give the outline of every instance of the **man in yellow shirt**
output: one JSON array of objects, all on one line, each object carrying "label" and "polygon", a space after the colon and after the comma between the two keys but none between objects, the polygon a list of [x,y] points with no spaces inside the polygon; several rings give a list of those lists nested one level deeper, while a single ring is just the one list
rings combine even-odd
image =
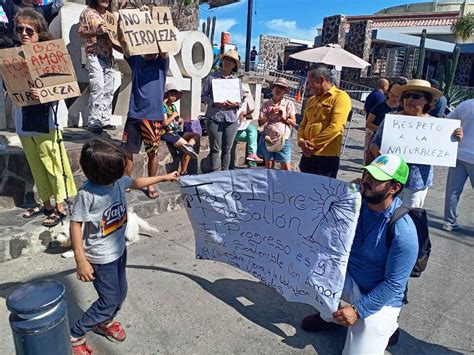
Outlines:
[{"label": "man in yellow shirt", "polygon": [[314,91],[314,96],[308,100],[304,114],[304,118],[298,129],[298,144],[303,152],[299,167],[302,172],[331,177],[336,178],[339,167],[339,158],[342,144],[344,128],[348,118],[351,108],[351,99],[347,93],[333,85],[330,80],[330,71],[325,65],[312,70],[308,74],[308,85]]}]

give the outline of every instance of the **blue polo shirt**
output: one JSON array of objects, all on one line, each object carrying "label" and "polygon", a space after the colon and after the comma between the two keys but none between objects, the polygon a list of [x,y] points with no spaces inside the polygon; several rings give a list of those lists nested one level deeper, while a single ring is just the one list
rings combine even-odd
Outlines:
[{"label": "blue polo shirt", "polygon": [[154,60],[145,60],[143,56],[133,56],[126,58],[132,70],[132,89],[129,107],[128,117],[139,119],[145,119],[159,121],[164,121],[164,115],[163,101],[164,93],[164,88],[166,81],[166,75],[169,65],[169,58],[164,59],[158,55]]}]

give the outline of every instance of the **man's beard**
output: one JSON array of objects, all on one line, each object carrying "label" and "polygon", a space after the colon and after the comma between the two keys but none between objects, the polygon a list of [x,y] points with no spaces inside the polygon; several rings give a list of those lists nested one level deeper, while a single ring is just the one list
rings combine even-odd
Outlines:
[{"label": "man's beard", "polygon": [[388,187],[382,191],[375,193],[371,196],[366,196],[366,191],[370,189],[365,184],[365,190],[363,194],[362,195],[363,200],[371,204],[378,204],[386,200],[389,195],[388,188]]}]

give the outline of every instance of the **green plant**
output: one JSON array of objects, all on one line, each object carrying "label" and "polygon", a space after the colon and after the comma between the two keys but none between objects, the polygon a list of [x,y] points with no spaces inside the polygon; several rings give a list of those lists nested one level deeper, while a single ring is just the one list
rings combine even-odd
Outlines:
[{"label": "green plant", "polygon": [[427,32],[425,28],[424,30],[423,28],[420,40],[419,51],[418,61],[417,66],[415,73],[413,77],[416,79],[420,79],[422,76],[425,58],[425,45]]},{"label": "green plant", "polygon": [[468,41],[473,34],[474,30],[474,16],[471,12],[470,14],[460,16],[457,20],[451,27],[451,32],[455,35],[456,39],[459,39],[463,41]]},{"label": "green plant", "polygon": [[454,107],[458,105],[460,103],[470,98],[470,92],[465,88],[458,86],[454,85],[450,87],[448,91],[445,91],[445,95],[448,99],[449,105]]},{"label": "green plant", "polygon": [[446,75],[446,85],[444,89],[445,93],[449,92],[453,84],[456,71],[459,59],[460,53],[460,49],[461,48],[457,47],[454,50],[453,55],[453,59],[448,61],[448,64],[449,70],[447,70]]}]

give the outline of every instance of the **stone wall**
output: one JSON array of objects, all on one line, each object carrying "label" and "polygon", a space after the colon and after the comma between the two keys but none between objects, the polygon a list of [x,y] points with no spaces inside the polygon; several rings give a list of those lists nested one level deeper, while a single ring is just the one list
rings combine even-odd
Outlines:
[{"label": "stone wall", "polygon": [[289,38],[280,37],[276,36],[260,35],[259,59],[259,63],[263,64],[266,69],[272,69],[274,70],[279,69],[279,65],[283,63],[285,47],[289,44],[290,40]]},{"label": "stone wall", "polygon": [[472,70],[472,66],[474,65],[474,54],[461,54],[459,60],[455,75],[454,83],[455,85],[468,86],[469,84],[471,74]]},{"label": "stone wall", "polygon": [[339,45],[344,48],[345,44],[345,34],[347,26],[346,17],[343,15],[337,15],[333,16],[325,17],[323,21],[323,26],[321,40],[321,45],[323,46],[327,44],[334,43]]},{"label": "stone wall", "polygon": [[[349,34],[345,45],[345,49],[351,53],[369,62],[370,58],[370,52],[372,41],[372,21],[362,21],[354,22],[350,24]],[[358,78],[362,76],[367,76],[367,68],[361,70],[359,69],[348,69],[344,70],[344,80],[353,81]]]}]

